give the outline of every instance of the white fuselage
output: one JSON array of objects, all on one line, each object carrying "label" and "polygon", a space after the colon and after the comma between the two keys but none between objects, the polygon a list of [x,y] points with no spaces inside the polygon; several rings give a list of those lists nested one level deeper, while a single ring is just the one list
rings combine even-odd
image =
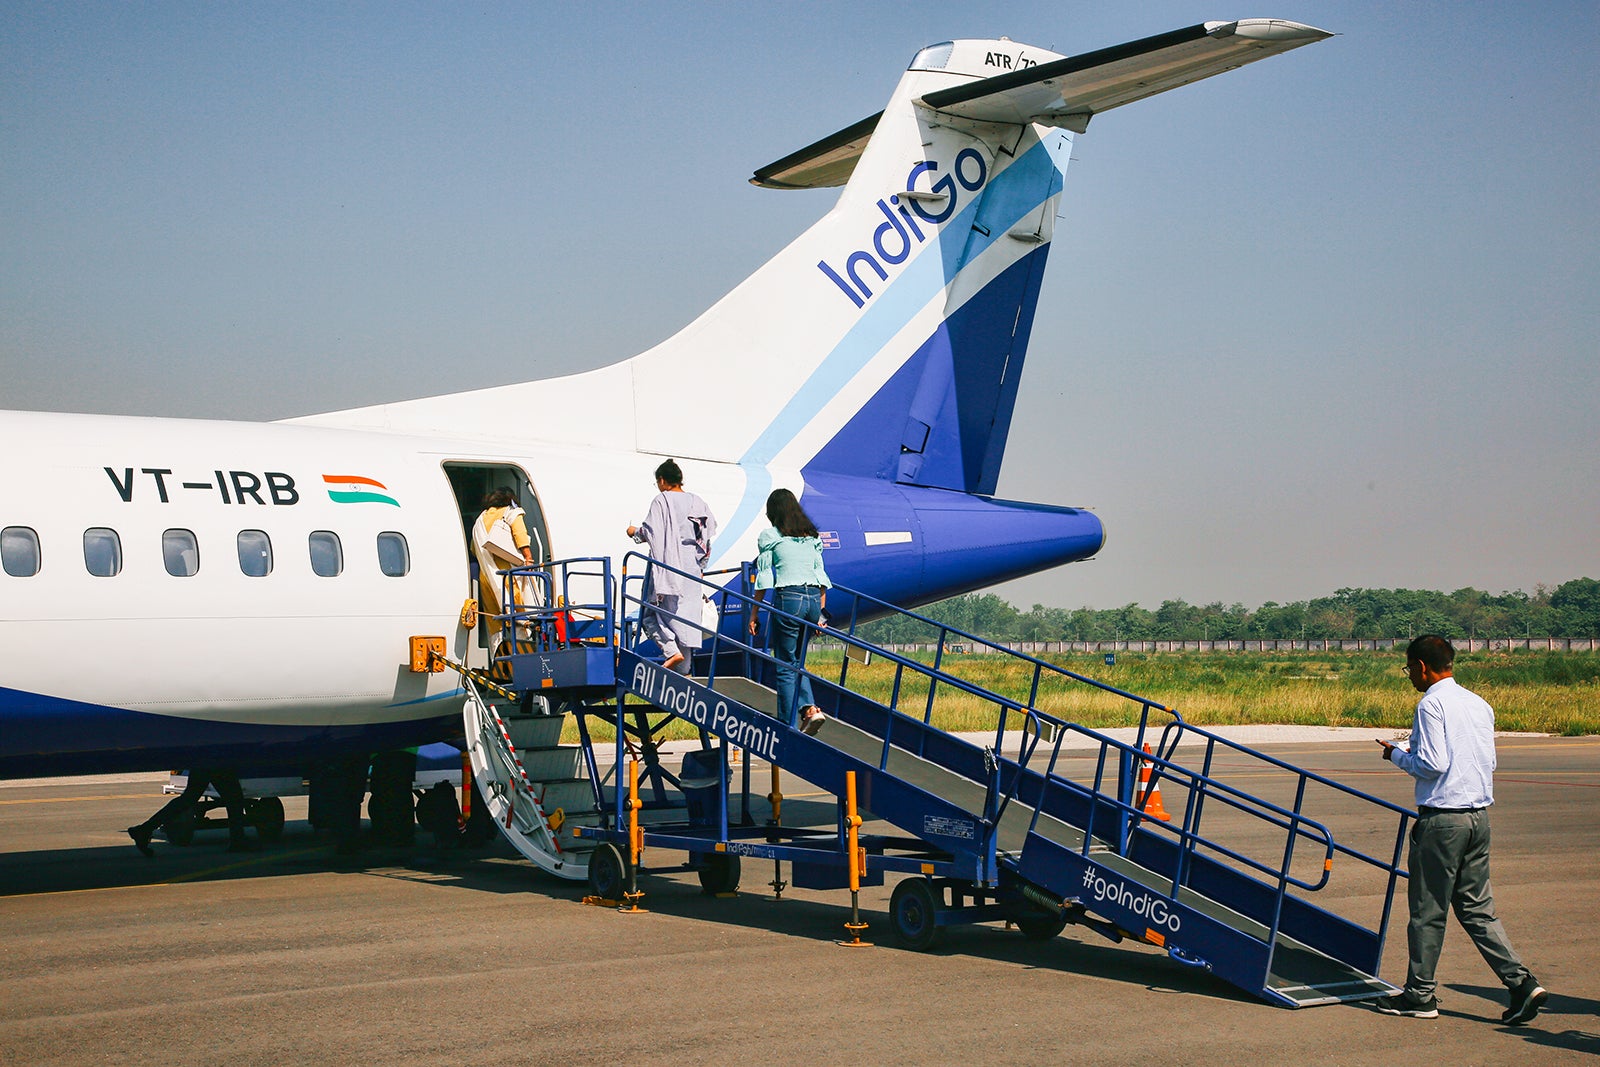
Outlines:
[{"label": "white fuselage", "polygon": [[[463,599],[475,595],[461,513],[445,465],[515,465],[528,475],[548,524],[548,553],[622,556],[633,547],[623,530],[642,515],[651,496],[655,456],[556,446],[518,453],[481,442],[448,441],[302,426],[11,412],[0,414],[0,451],[30,460],[0,466],[0,527],[37,538],[37,574],[0,574],[0,685],[7,690],[169,719],[284,727],[291,735],[313,729],[428,720],[459,714],[460,680],[452,673],[412,673],[407,642],[411,635],[444,635],[453,658],[482,663],[478,633],[458,621]],[[731,511],[740,475],[720,465],[689,465],[701,494]],[[404,538],[405,574],[386,574],[380,565],[378,540]],[[319,538],[325,571],[331,534],[338,539],[338,574],[317,574],[309,541]],[[170,573],[163,538],[192,536],[197,552],[175,557],[178,574]],[[108,571],[108,530],[121,554],[114,575]],[[270,572],[258,562],[263,536],[270,549]],[[62,739],[63,747],[93,746],[93,738]],[[327,482],[354,476],[376,484]]]}]

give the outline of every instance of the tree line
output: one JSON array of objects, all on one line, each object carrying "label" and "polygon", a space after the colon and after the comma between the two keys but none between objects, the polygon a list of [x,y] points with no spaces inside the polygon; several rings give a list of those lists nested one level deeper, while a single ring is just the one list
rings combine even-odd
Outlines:
[{"label": "tree line", "polygon": [[[1153,611],[1134,603],[1113,609],[1047,607],[1037,603],[1026,613],[996,594],[967,594],[928,605],[918,612],[944,625],[997,641],[1225,640],[1397,638],[1432,632],[1451,638],[1537,637],[1585,638],[1600,635],[1600,581],[1580,577],[1552,588],[1540,584],[1531,595],[1520,590],[1496,595],[1469,587],[1450,592],[1401,589],[1340,589],[1329,596],[1282,604],[1271,600],[1251,610],[1238,603],[1191,605],[1181,599],[1165,601]],[[868,622],[860,631],[862,638],[877,643],[905,643],[929,640],[928,627],[902,616]]]}]

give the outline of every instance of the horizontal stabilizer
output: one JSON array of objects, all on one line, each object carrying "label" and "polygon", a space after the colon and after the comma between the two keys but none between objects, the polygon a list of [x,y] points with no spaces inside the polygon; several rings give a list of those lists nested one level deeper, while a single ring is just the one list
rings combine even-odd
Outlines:
[{"label": "horizontal stabilizer", "polygon": [[778,189],[804,189],[842,186],[847,182],[883,115],[882,111],[816,142],[756,171],[750,182],[758,187]]},{"label": "horizontal stabilizer", "polygon": [[942,113],[985,122],[1035,123],[1083,132],[1091,115],[1236,68],[1242,65],[1330,37],[1327,31],[1283,20],[1251,19],[1208,23],[930,93],[920,103]]},{"label": "horizontal stabilizer", "polygon": [[[1324,30],[1280,19],[1248,19],[1235,22],[1211,22],[1076,56],[1056,60],[926,94],[918,103],[937,112],[979,121],[1016,124],[1035,123],[1083,132],[1091,115],[1333,36]],[[848,181],[882,117],[882,111],[755,171],[750,184],[771,189],[806,189],[843,186]]]}]

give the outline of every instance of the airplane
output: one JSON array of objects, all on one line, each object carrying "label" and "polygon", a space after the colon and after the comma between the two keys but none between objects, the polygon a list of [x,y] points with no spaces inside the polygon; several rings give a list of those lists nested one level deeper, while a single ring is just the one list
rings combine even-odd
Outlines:
[{"label": "airplane", "polygon": [[660,460],[673,456],[721,520],[710,568],[752,558],[769,490],[792,487],[823,533],[833,581],[911,607],[1094,556],[1106,541],[1100,518],[1085,509],[994,497],[1073,140],[1101,112],[1332,36],[1282,19],[1202,24],[1071,57],[1005,39],[940,42],[917,52],[883,110],[754,172],[752,183],[773,190],[843,187],[828,213],[684,330],[639,356],[586,373],[266,423],[0,411],[0,777],[19,778],[240,764],[304,767],[319,759],[404,748],[460,736],[464,689],[456,675],[410,671],[408,636],[449,633],[449,654],[467,663],[485,663],[484,633],[458,620],[464,598],[474,595],[468,530],[486,490],[509,485],[521,500],[539,559],[626,555]]}]

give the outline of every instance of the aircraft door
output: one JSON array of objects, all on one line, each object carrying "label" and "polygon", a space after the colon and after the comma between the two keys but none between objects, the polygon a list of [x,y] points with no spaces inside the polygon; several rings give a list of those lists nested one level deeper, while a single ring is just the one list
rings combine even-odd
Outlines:
[{"label": "aircraft door", "polygon": [[[486,497],[495,489],[509,489],[517,504],[525,511],[525,522],[535,563],[552,560],[548,530],[542,507],[531,480],[521,467],[513,464],[464,461],[453,461],[443,464],[458,506],[463,534],[464,564],[463,572],[465,596],[475,599],[479,597],[478,564],[473,551],[472,528],[484,509]],[[468,662],[471,667],[486,667],[490,636],[488,622],[480,611],[476,640],[469,643]]]}]

